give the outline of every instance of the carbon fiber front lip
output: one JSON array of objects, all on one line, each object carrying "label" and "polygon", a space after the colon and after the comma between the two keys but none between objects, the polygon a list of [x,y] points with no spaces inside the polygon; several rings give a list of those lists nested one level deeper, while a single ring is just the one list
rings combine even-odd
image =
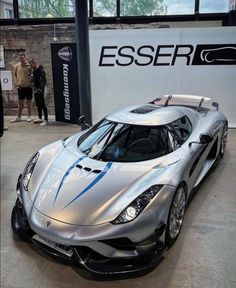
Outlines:
[{"label": "carbon fiber front lip", "polygon": [[99,263],[88,257],[85,262],[81,257],[77,250],[75,250],[76,256],[81,266],[88,271],[94,275],[101,276],[130,276],[128,277],[142,275],[150,272],[157,267],[157,266],[163,259],[161,251],[155,251],[150,257],[146,258],[134,259],[130,259],[114,260],[108,259]]}]

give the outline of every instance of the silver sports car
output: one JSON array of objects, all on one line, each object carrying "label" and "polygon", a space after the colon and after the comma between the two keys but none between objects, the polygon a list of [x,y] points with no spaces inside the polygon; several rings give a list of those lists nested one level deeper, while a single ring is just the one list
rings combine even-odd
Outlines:
[{"label": "silver sports car", "polygon": [[126,108],[107,116],[94,126],[66,139],[57,141],[41,149],[30,159],[17,183],[17,200],[12,212],[12,229],[23,239],[28,239],[49,254],[85,269],[96,275],[119,274],[142,272],[153,268],[159,260],[164,249],[171,246],[179,235],[183,222],[185,210],[191,192],[198,185],[224,154],[226,148],[228,124],[226,117],[218,110],[218,104],[205,97],[186,95],[171,95],[156,99],[149,103]]}]

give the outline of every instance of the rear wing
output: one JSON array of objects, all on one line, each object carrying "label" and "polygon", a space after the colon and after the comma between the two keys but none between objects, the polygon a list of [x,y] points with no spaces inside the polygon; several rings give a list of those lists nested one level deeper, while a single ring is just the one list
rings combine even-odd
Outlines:
[{"label": "rear wing", "polygon": [[[159,106],[164,106],[175,105],[195,107],[197,111],[200,111],[203,103],[209,103],[213,100],[211,98],[207,97],[192,95],[184,95],[175,94],[171,95],[164,95],[160,98],[157,98],[150,102],[150,103],[155,104]],[[219,108],[219,104],[215,102],[212,102],[212,106],[216,108],[217,111]]]}]

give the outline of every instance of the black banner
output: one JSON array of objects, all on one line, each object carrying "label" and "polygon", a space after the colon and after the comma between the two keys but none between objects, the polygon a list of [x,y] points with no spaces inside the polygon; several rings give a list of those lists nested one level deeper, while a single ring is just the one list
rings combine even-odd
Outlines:
[{"label": "black banner", "polygon": [[77,120],[80,115],[79,91],[78,87],[77,73],[77,66],[76,43],[69,43],[63,44],[59,44],[51,44],[51,53],[52,61],[53,79],[54,93],[55,109],[56,121],[68,122],[73,123],[77,123]]},{"label": "black banner", "polygon": [[236,63],[236,44],[206,44],[202,45],[197,45],[194,56],[193,60],[192,65],[235,65]]}]

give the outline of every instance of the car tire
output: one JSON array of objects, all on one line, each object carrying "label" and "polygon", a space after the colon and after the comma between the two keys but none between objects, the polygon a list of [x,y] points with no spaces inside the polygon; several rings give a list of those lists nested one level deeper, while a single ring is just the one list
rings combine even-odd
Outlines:
[{"label": "car tire", "polygon": [[173,198],[170,209],[168,219],[166,230],[165,239],[165,243],[166,247],[171,247],[177,239],[180,233],[182,227],[187,201],[186,185],[182,184],[178,186],[178,187]]},{"label": "car tire", "polygon": [[228,131],[228,124],[226,121],[223,127],[221,139],[220,145],[220,149],[219,154],[220,158],[224,158],[223,157],[225,153],[227,141]]}]

